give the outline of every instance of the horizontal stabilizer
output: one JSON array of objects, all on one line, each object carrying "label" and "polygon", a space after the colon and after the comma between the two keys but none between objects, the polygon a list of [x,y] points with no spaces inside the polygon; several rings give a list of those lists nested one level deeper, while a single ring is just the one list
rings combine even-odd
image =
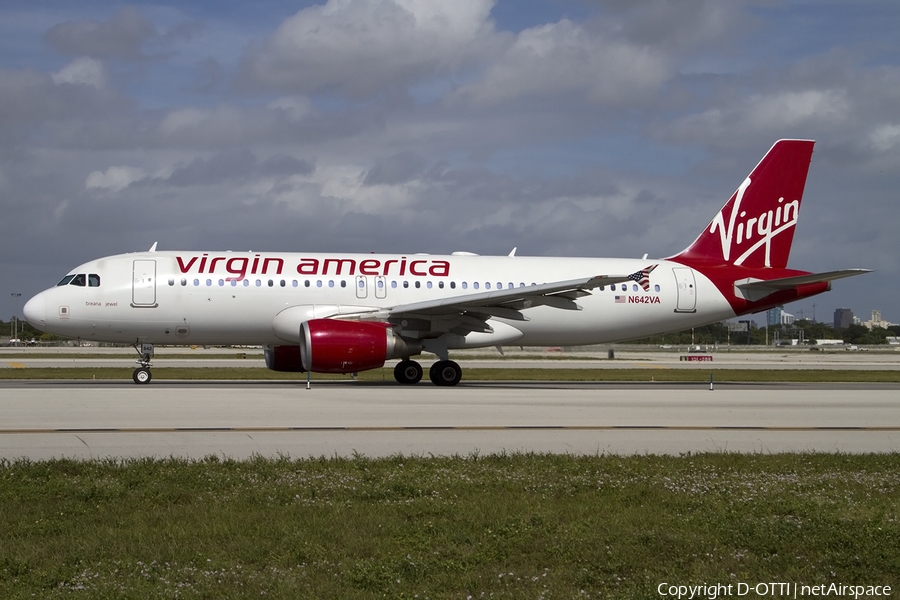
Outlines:
[{"label": "horizontal stabilizer", "polygon": [[741,297],[749,301],[757,301],[771,294],[782,290],[793,289],[799,286],[826,282],[871,272],[867,269],[848,269],[844,270],[782,278],[770,280],[759,280],[751,278],[735,281],[734,288],[736,296]]}]

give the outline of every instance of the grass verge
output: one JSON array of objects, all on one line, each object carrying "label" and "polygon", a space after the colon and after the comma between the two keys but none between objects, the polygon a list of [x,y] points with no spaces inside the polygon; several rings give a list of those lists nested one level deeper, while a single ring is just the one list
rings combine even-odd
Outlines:
[{"label": "grass verge", "polygon": [[[708,382],[712,373],[716,382],[900,382],[900,370],[840,370],[818,369],[799,370],[695,369],[538,369],[516,368],[465,368],[462,381],[586,381],[679,382]],[[261,368],[221,367],[197,367],[183,368],[153,367],[153,379],[196,380],[280,380],[303,381],[307,376],[303,373],[283,373]],[[0,368],[0,379],[68,379],[77,380],[92,379],[105,380],[128,379],[131,373],[129,368],[101,367],[82,367],[78,368]],[[383,368],[359,373],[359,381],[394,381],[392,368]],[[348,380],[350,375],[312,374],[312,380]]]},{"label": "grass verge", "polygon": [[899,585],[900,570],[900,455],[756,455],[710,454],[676,457],[569,456],[524,454],[436,458],[419,457],[221,460],[213,456],[201,461],[167,460],[0,462],[0,595],[4,598],[347,598],[653,598],[659,585],[776,582],[807,584]]}]

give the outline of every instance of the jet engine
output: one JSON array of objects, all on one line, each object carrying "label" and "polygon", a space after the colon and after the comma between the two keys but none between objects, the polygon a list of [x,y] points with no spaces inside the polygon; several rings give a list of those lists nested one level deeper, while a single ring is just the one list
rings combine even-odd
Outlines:
[{"label": "jet engine", "polygon": [[397,335],[389,324],[363,321],[347,321],[332,319],[313,319],[302,323],[300,331],[300,346],[269,346],[265,350],[267,368],[278,371],[309,371],[323,373],[353,373],[381,367],[387,359],[416,355],[422,352],[422,344],[417,340],[407,340]]}]

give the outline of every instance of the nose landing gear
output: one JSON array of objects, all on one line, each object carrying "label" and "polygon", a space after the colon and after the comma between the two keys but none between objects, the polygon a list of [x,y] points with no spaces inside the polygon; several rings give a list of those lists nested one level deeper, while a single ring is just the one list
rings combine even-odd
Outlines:
[{"label": "nose landing gear", "polygon": [[152,375],[150,370],[151,364],[151,360],[154,350],[153,344],[143,344],[139,350],[137,345],[133,346],[140,356],[140,359],[135,362],[141,366],[134,370],[133,375],[133,381],[137,384],[147,384],[152,380]]}]

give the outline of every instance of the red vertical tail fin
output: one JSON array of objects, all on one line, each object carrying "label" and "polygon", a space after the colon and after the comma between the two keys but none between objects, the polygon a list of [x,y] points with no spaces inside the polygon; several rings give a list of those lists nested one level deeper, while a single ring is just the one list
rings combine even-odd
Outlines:
[{"label": "red vertical tail fin", "polygon": [[786,268],[813,149],[814,142],[803,140],[779,140],[769,151],[697,239],[686,250],[671,258],[685,264],[729,265],[751,268]]}]

